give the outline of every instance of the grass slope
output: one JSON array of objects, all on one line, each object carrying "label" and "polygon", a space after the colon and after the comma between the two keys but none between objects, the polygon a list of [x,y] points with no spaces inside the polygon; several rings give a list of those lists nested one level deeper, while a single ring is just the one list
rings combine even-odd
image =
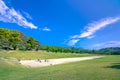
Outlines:
[{"label": "grass slope", "polygon": [[79,62],[70,63],[66,64],[57,65],[48,67],[36,68],[27,68],[23,67],[16,63],[14,63],[15,65],[12,64],[7,61],[0,60],[0,80],[120,80],[120,56],[116,56],[112,55],[114,56],[108,56],[104,58],[91,60]]},{"label": "grass slope", "polygon": [[1,52],[0,55],[0,57],[8,58],[12,58],[23,59],[47,59],[60,58],[74,57],[82,57],[87,56],[91,56],[94,54],[89,54],[85,53],[87,54],[82,54],[68,53],[57,53],[42,51],[37,52],[35,51],[6,51],[8,52],[4,51],[6,52]]}]

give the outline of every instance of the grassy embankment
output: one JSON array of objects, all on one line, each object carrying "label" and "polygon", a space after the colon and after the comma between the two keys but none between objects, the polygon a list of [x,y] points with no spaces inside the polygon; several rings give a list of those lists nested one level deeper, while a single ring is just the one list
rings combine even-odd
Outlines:
[{"label": "grassy embankment", "polygon": [[47,59],[60,58],[74,57],[82,57],[87,56],[91,56],[94,54],[89,54],[85,53],[87,54],[83,54],[69,53],[58,53],[60,52],[56,53],[43,51],[35,52],[37,51],[7,51],[3,52],[0,52],[0,57],[8,58],[12,58],[23,59]]}]

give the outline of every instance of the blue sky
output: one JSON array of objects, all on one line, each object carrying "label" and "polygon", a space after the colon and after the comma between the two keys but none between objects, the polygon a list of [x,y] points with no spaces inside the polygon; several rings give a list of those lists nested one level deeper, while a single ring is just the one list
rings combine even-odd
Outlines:
[{"label": "blue sky", "polygon": [[14,30],[18,30],[22,32],[26,35],[31,36],[38,40],[43,44],[41,45],[48,45],[63,46],[67,46],[67,47],[71,46],[83,48],[92,49],[97,49],[107,47],[120,47],[120,36],[119,38],[120,32],[120,0],[0,0],[0,28],[8,28]]}]

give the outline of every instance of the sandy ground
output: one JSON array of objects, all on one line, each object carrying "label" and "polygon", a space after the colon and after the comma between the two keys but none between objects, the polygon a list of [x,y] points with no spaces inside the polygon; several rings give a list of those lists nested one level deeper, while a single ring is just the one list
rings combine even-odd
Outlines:
[{"label": "sandy ground", "polygon": [[92,56],[88,57],[84,57],[70,58],[64,58],[54,59],[40,60],[23,60],[19,61],[19,63],[25,66],[30,67],[37,67],[48,66],[60,64],[74,62],[79,61],[88,60],[100,58],[105,57],[103,56]]}]

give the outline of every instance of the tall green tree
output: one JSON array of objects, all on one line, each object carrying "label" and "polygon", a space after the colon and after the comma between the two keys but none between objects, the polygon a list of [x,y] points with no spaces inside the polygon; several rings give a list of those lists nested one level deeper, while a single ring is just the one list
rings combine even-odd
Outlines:
[{"label": "tall green tree", "polygon": [[17,47],[19,44],[21,40],[20,35],[19,37],[19,32],[17,31],[11,31],[10,37],[11,36],[9,39],[10,43],[11,42],[10,46],[15,50],[17,49]]},{"label": "tall green tree", "polygon": [[26,50],[30,50],[35,49],[36,51],[40,49],[40,43],[38,41],[31,37],[29,37],[26,45]]}]

